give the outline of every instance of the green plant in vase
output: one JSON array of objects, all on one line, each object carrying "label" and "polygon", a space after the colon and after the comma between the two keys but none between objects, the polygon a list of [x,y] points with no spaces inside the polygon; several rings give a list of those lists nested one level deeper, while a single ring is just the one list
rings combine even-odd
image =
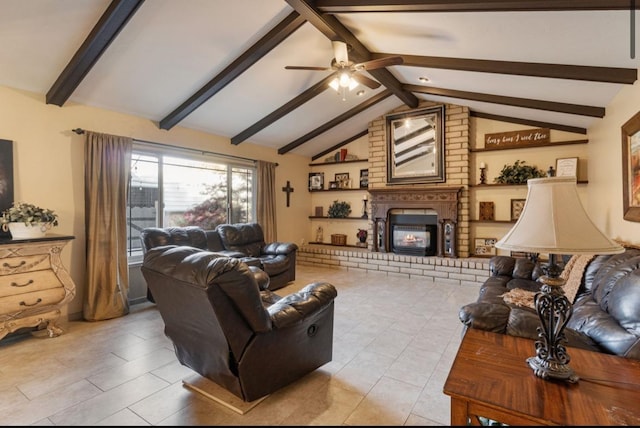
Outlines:
[{"label": "green plant in vase", "polygon": [[333,218],[346,218],[351,212],[351,208],[350,203],[345,201],[341,201],[335,200],[329,208],[328,213],[328,217]]},{"label": "green plant in vase", "polygon": [[502,169],[499,176],[494,179],[494,183],[507,184],[526,184],[528,179],[547,177],[547,173],[539,169],[535,166],[525,165],[525,161],[516,160],[513,165],[505,165]]}]

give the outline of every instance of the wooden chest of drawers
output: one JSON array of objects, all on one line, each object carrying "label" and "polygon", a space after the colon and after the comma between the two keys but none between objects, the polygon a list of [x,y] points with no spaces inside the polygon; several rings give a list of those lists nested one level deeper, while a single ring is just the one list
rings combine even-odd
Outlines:
[{"label": "wooden chest of drawers", "polygon": [[19,240],[0,239],[0,339],[13,332],[26,327],[47,328],[50,338],[64,333],[56,323],[61,314],[61,308],[75,297],[75,285],[68,272],[61,263],[60,255],[62,250],[74,236],[48,235],[43,238]]}]

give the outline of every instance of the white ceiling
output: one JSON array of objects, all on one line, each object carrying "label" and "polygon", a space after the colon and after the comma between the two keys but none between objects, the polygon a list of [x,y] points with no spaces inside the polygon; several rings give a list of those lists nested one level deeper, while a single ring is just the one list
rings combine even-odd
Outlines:
[{"label": "white ceiling", "polygon": [[[300,0],[148,0],[143,3],[65,102],[79,103],[136,115],[159,123],[291,13]],[[630,10],[549,10],[543,11],[406,12],[338,13],[334,15],[370,52],[425,56],[639,69],[638,51],[632,59],[632,47],[640,51],[640,30],[633,35]],[[47,94],[112,1],[108,0],[0,0],[0,85]],[[334,55],[329,38],[308,21],[295,32],[177,124],[230,138],[245,130],[330,74],[326,71],[284,70],[285,65],[328,67]],[[606,107],[624,84],[419,67],[401,65],[387,68],[400,83],[518,98],[601,107]],[[362,98],[350,93],[345,102],[330,88],[250,137],[247,141],[278,149],[302,137],[385,89],[384,85],[374,91],[366,87]],[[475,112],[586,129],[600,118],[413,92],[418,99],[466,105]],[[396,95],[392,96],[292,149],[292,153],[313,157],[365,130],[369,121],[405,104]],[[431,80],[427,85],[417,80],[423,75]],[[532,0],[509,3],[532,4]]]}]

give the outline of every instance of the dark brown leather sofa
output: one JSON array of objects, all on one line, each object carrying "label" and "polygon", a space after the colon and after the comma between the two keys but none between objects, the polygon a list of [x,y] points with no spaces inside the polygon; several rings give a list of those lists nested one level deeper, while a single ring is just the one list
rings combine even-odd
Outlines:
[{"label": "dark brown leather sofa", "polygon": [[[581,272],[582,278],[573,305],[573,312],[565,330],[568,345],[640,360],[640,248],[626,248],[622,254],[595,256]],[[477,301],[463,306],[459,312],[459,317],[466,328],[476,328],[506,334],[537,339],[537,327],[541,324],[534,309],[505,302],[502,295],[512,289],[538,291],[541,284],[536,280],[543,274],[540,267],[527,259],[504,256],[494,256],[490,261],[490,276],[481,287]]]},{"label": "dark brown leather sofa", "polygon": [[[143,253],[154,247],[166,245],[184,245],[215,252],[230,257],[238,258],[250,266],[255,266],[267,273],[270,280],[269,289],[276,290],[295,280],[296,268],[296,258],[298,247],[295,243],[277,242],[265,243],[262,227],[257,223],[241,223],[237,224],[223,224],[218,226],[213,230],[206,230],[195,226],[164,228],[147,228],[142,230],[140,234]],[[153,301],[152,297],[148,292],[148,297]]]},{"label": "dark brown leather sofa", "polygon": [[152,292],[165,325],[165,334],[172,340],[179,362],[218,384],[245,401],[249,402],[270,394],[332,360],[334,301],[338,293],[332,284],[321,282],[308,284],[298,292],[282,297],[268,290],[261,291],[252,268],[240,260],[190,246],[167,245],[147,249],[141,270]]}]

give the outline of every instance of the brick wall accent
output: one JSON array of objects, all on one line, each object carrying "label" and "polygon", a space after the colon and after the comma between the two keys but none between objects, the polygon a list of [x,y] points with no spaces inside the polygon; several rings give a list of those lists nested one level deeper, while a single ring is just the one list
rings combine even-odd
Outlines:
[{"label": "brick wall accent", "polygon": [[464,286],[479,286],[489,278],[489,259],[473,258],[459,259],[435,257],[422,257],[373,252],[360,249],[344,249],[314,245],[302,245],[299,249],[297,255],[297,263],[304,265],[318,265],[340,269],[385,273],[389,276],[398,276],[406,278],[413,278],[425,281]]},{"label": "brick wall accent", "polygon": [[[432,184],[415,184],[386,186],[386,163],[387,159],[385,123],[384,115],[369,122],[369,149],[368,153],[369,183],[369,188],[384,188],[391,187],[399,189],[409,189],[413,187],[428,187],[439,186],[443,187],[458,186],[463,187],[459,202],[457,233],[457,248],[459,257],[470,257],[470,207],[468,186],[470,181],[469,160],[470,140],[469,142],[470,129],[469,108],[450,104],[445,104],[445,182]],[[440,104],[432,102],[421,102],[417,109],[426,108]],[[411,110],[405,106],[388,113],[396,113]],[[370,222],[369,229],[369,237],[375,236]]]}]

